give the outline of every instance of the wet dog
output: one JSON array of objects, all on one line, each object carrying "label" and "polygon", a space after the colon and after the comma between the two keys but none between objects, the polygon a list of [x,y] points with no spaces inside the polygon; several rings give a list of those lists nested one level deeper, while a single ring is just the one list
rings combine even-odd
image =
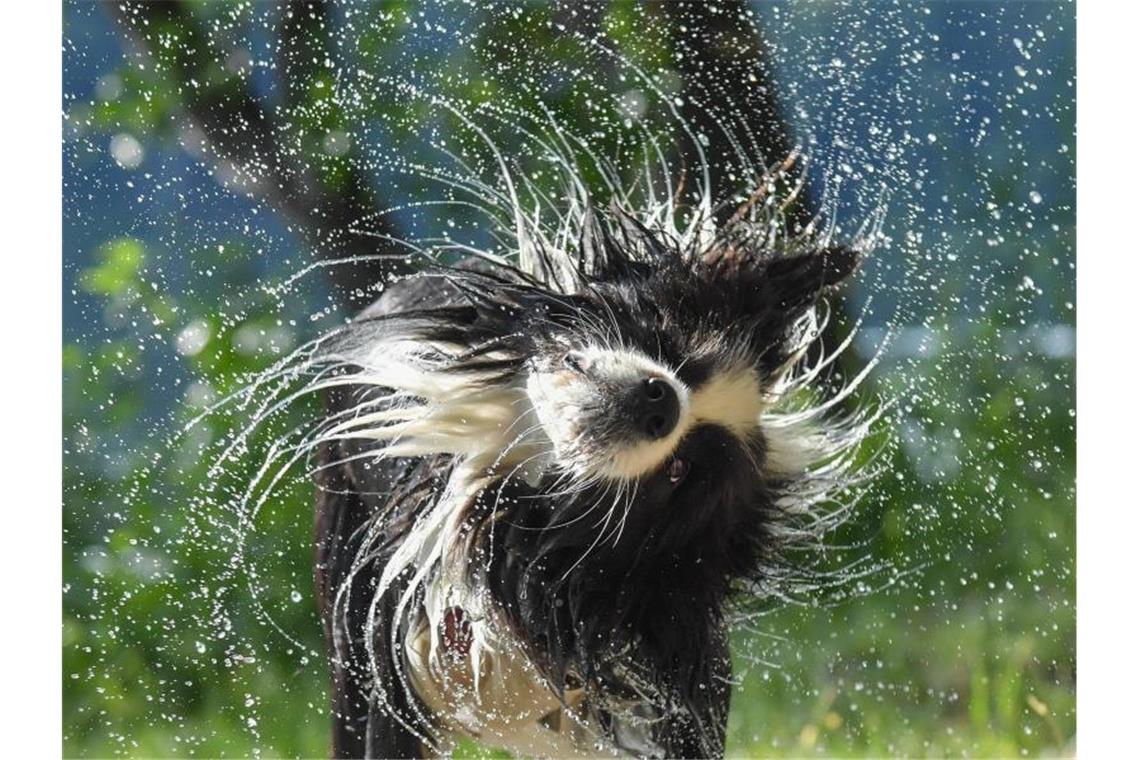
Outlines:
[{"label": "wet dog", "polygon": [[586,198],[568,208],[557,235],[544,233],[517,207],[512,256],[481,255],[457,266],[431,266],[390,286],[377,302],[321,345],[321,370],[310,386],[327,396],[327,417],[318,434],[317,574],[319,599],[334,672],[334,753],[339,756],[415,757],[448,750],[461,735],[526,756],[617,755],[708,757],[723,756],[731,680],[728,644],[728,612],[739,600],[769,597],[798,572],[795,547],[817,540],[843,517],[830,500],[854,481],[853,452],[867,430],[866,418],[835,415],[845,391],[825,397],[814,391],[820,371],[835,358],[814,351],[824,313],[819,299],[857,269],[864,247],[821,244],[810,235],[788,236],[749,203],[720,223],[711,199],[703,198],[686,215],[669,201],[634,212],[620,203],[599,209]]}]

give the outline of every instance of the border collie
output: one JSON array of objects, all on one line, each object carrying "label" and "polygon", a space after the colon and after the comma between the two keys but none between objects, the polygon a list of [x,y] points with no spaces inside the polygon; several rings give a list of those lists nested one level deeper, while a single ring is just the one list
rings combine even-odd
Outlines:
[{"label": "border collie", "polygon": [[840,523],[852,504],[836,500],[863,476],[855,457],[873,417],[842,411],[842,402],[865,373],[829,394],[817,380],[840,351],[824,355],[818,336],[828,314],[822,297],[852,274],[871,244],[862,232],[846,247],[811,229],[787,233],[775,196],[776,176],[768,172],[751,198],[729,215],[700,187],[684,205],[673,191],[632,204],[626,194],[600,206],[574,182],[554,224],[541,224],[521,203],[508,176],[499,198],[512,210],[505,252],[478,252],[458,266],[434,264],[389,286],[372,306],[323,342],[312,365],[323,367],[309,385],[327,398],[327,416],[309,442],[319,452],[316,573],[321,612],[333,667],[335,756],[416,757],[449,751],[459,736],[526,756],[722,757],[731,685],[728,634],[731,612],[750,601],[770,599],[812,572],[806,551]]}]

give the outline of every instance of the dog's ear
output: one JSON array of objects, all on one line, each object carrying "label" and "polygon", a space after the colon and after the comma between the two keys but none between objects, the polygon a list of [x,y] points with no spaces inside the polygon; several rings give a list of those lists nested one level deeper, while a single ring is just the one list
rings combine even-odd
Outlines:
[{"label": "dog's ear", "polygon": [[827,247],[795,255],[770,257],[754,271],[758,279],[752,292],[750,308],[755,311],[757,318],[753,337],[760,357],[759,368],[766,373],[776,372],[791,359],[788,332],[828,289],[836,287],[856,270],[862,258],[861,251],[846,247]]},{"label": "dog's ear", "polygon": [[838,246],[824,249],[818,254],[823,260],[822,264],[824,275],[825,288],[839,285],[856,271],[862,262],[863,258],[862,252],[856,249],[845,246]]},{"label": "dog's ear", "polygon": [[833,246],[793,256],[772,258],[764,269],[765,290],[778,307],[794,312],[809,306],[825,291],[843,282],[857,269],[862,260],[861,251],[843,246]]},{"label": "dog's ear", "polygon": [[584,213],[580,232],[577,264],[579,272],[582,276],[590,275],[603,278],[624,272],[628,263],[612,234],[608,225],[594,208],[590,207]]},{"label": "dog's ear", "polygon": [[620,206],[615,200],[611,205],[611,215],[616,221],[624,245],[629,249],[640,248],[651,260],[661,260],[668,254],[668,250],[664,242],[643,224],[632,214]]},{"label": "dog's ear", "polygon": [[580,230],[577,263],[579,274],[588,274],[601,279],[611,279],[624,277],[639,269],[643,269],[653,262],[665,259],[671,251],[663,240],[615,201],[611,204],[607,217],[594,208],[588,208],[584,213]]}]

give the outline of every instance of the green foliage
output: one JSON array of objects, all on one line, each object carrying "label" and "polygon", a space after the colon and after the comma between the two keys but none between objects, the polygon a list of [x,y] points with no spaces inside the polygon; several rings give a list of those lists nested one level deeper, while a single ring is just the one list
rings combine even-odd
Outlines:
[{"label": "green foliage", "polygon": [[87,292],[102,296],[114,297],[123,295],[136,283],[139,271],[144,261],[144,253],[143,246],[139,241],[130,239],[117,239],[100,246],[97,252],[99,263],[81,273],[79,280],[81,287]]}]

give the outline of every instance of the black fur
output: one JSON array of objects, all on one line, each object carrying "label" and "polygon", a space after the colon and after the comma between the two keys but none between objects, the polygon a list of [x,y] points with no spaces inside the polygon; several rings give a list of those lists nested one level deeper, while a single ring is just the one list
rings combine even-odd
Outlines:
[{"label": "black fur", "polygon": [[[318,470],[318,507],[316,513],[316,578],[320,611],[332,664],[333,726],[331,756],[339,758],[370,757],[420,757],[424,727],[414,731],[416,695],[403,688],[397,677],[397,666],[388,647],[377,646],[386,697],[383,709],[378,703],[363,631],[378,575],[402,534],[409,528],[416,507],[431,497],[431,485],[418,474],[426,462],[380,462],[368,467],[344,465]],[[376,641],[387,642],[394,616],[392,608],[399,588],[379,600],[376,619],[383,623],[376,630]],[[384,536],[375,549],[375,557],[358,568],[354,566],[363,548],[367,550],[367,529],[379,519],[384,520]],[[356,444],[324,445],[320,451],[321,463],[337,462],[361,452]],[[345,394],[337,393],[330,398],[330,407],[336,409]],[[354,572],[356,578],[345,594],[337,596]]]},{"label": "black fur", "polygon": [[[770,572],[780,560],[780,542],[773,530],[777,489],[756,466],[767,454],[762,432],[745,442],[712,424],[691,429],[673,455],[687,462],[687,478],[674,484],[669,462],[638,480],[635,499],[600,528],[595,517],[580,519],[600,497],[601,485],[567,495],[553,475],[532,486],[517,477],[494,481],[465,509],[472,565],[486,572],[485,585],[529,655],[555,690],[584,686],[591,715],[621,745],[621,706],[639,702],[655,743],[667,757],[723,756],[730,676],[725,614],[735,589]],[[608,222],[591,214],[580,237],[577,294],[556,293],[526,272],[485,264],[422,273],[392,287],[345,332],[345,344],[361,345],[396,334],[412,340],[457,342],[468,350],[449,361],[445,371],[477,374],[481,383],[509,382],[532,363],[557,360],[570,342],[616,326],[625,342],[672,368],[686,385],[697,389],[732,352],[745,351],[761,377],[771,376],[788,362],[793,327],[825,289],[840,282],[858,265],[858,255],[845,248],[828,248],[785,257],[726,236],[707,251],[687,251],[618,210]],[[334,756],[419,756],[435,728],[414,695],[404,688],[388,642],[399,588],[389,589],[379,601],[375,636],[381,682],[374,683],[363,642],[377,575],[416,517],[438,500],[453,463],[446,457],[406,460],[356,458],[363,444],[324,444],[317,507],[317,575],[322,615],[334,665]],[[348,388],[328,399],[330,416],[355,406],[371,388]],[[351,588],[338,599],[337,593],[351,576]]]}]

